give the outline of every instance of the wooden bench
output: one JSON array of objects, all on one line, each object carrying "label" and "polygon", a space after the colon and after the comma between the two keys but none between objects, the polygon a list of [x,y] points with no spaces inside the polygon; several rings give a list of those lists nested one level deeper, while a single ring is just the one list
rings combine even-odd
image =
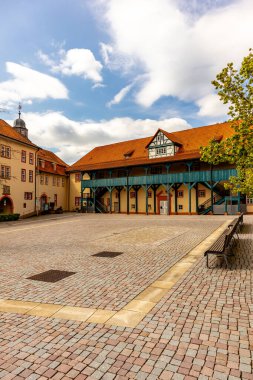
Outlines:
[{"label": "wooden bench", "polygon": [[243,212],[239,217],[233,220],[231,224],[229,224],[228,229],[224,231],[224,232],[216,241],[206,252],[205,250],[204,256],[206,256],[207,260],[207,267],[210,268],[209,265],[208,257],[210,254],[215,255],[218,257],[224,257],[224,259],[226,263],[226,267],[228,268],[228,257],[234,255],[232,254],[231,253],[231,249],[235,241],[234,236],[237,235],[238,240],[239,238],[239,231],[240,231],[243,224]]}]

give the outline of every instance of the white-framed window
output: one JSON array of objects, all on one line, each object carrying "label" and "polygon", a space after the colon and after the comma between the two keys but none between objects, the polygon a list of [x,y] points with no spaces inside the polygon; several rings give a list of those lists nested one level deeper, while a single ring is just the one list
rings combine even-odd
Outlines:
[{"label": "white-framed window", "polygon": [[183,210],[183,205],[178,205],[178,208],[179,210]]},{"label": "white-framed window", "polygon": [[30,152],[29,155],[29,164],[33,165],[34,161],[34,154]]},{"label": "white-framed window", "polygon": [[75,197],[75,206],[80,206],[81,204],[81,197]]},{"label": "white-framed window", "polygon": [[49,180],[48,176],[45,176],[45,185],[48,185],[49,181]]},{"label": "white-framed window", "polygon": [[1,157],[8,158],[10,159],[11,157],[11,148],[10,146],[2,145],[1,146]]},{"label": "white-framed window", "polygon": [[23,150],[21,152],[21,162],[26,163],[26,152],[27,151]]},{"label": "white-framed window", "polygon": [[248,198],[247,196],[246,201],[248,205],[253,205],[253,198]]},{"label": "white-framed window", "polygon": [[3,186],[3,195],[10,195],[10,186],[4,185]]},{"label": "white-framed window", "polygon": [[29,170],[29,182],[31,182],[32,184],[33,180],[33,170]]},{"label": "white-framed window", "polygon": [[65,178],[62,178],[62,187],[66,186],[65,185]]},{"label": "white-framed window", "polygon": [[11,167],[9,166],[1,165],[1,178],[8,179],[12,178],[11,177]]},{"label": "white-framed window", "polygon": [[57,187],[61,186],[60,185],[60,177],[57,177]]},{"label": "white-framed window", "polygon": [[22,182],[26,182],[26,169],[21,169],[21,180]]},{"label": "white-framed window", "polygon": [[31,196],[33,195],[32,192],[24,192],[24,199],[27,200],[32,200],[33,197]]},{"label": "white-framed window", "polygon": [[160,148],[156,148],[156,155],[162,155],[166,154],[166,147],[158,147]]}]

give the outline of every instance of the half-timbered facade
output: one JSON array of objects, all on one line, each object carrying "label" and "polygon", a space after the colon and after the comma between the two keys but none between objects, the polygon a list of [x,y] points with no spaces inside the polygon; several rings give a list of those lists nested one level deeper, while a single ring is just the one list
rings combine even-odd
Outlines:
[{"label": "half-timbered facade", "polygon": [[[200,147],[207,145],[212,138],[220,141],[232,135],[233,130],[228,122],[209,126],[170,133],[160,129],[151,137],[118,143],[95,148],[69,168],[70,173],[81,173],[81,198],[80,202],[81,208],[87,211],[125,213],[166,214],[188,214],[238,212],[244,200],[239,194],[229,194],[224,188],[224,182],[228,180],[230,176],[236,174],[235,168],[225,164],[213,167],[206,163],[200,161]],[[87,196],[87,189],[91,190]]]}]

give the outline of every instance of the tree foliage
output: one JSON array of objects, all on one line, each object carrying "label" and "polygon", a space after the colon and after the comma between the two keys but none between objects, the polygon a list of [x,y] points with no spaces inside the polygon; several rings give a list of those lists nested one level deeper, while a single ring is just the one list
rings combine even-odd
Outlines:
[{"label": "tree foliage", "polygon": [[230,177],[229,182],[226,186],[233,192],[240,192],[253,198],[253,104],[253,54],[251,48],[248,55],[243,60],[239,69],[235,69],[233,63],[228,63],[226,67],[220,72],[212,83],[215,87],[222,102],[229,105],[229,109],[228,113],[231,126],[234,130],[234,134],[230,137],[220,142],[212,140],[207,147],[201,147],[201,160],[215,165],[226,162],[235,165],[237,172],[237,177]]}]

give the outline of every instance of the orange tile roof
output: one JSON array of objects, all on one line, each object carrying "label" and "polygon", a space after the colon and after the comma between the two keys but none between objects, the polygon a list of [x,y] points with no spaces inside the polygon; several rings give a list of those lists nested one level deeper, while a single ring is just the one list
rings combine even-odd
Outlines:
[{"label": "orange tile roof", "polygon": [[[66,175],[66,170],[68,166],[64,161],[59,158],[56,154],[50,151],[44,149],[40,149],[38,153],[38,158],[44,160],[45,164],[43,168],[40,164],[37,168],[38,168],[40,172],[43,172],[58,175]],[[56,163],[56,170],[54,170],[52,163]]]},{"label": "orange tile roof", "polygon": [[12,127],[7,123],[4,120],[0,119],[0,137],[1,135],[3,136],[14,140],[27,145],[31,146],[35,148],[38,148],[37,145],[33,144],[29,139],[22,135],[18,132]]},{"label": "orange tile roof", "polygon": [[[95,148],[79,160],[74,164],[68,168],[68,171],[84,171],[115,168],[126,167],[131,166],[169,162],[200,158],[200,146],[206,146],[212,138],[220,139],[225,139],[233,134],[234,131],[231,127],[231,123],[226,122],[213,125],[196,128],[187,129],[187,130],[170,133],[166,132],[166,136],[181,145],[177,153],[173,156],[148,159],[148,149],[145,147],[150,143],[154,136],[145,138],[116,143]],[[133,153],[130,158],[125,158],[124,155],[131,150]]]},{"label": "orange tile roof", "polygon": [[158,129],[154,136],[151,137],[149,142],[146,147],[147,149],[148,147],[159,132],[161,131],[166,137],[177,145],[182,145],[182,141],[174,134],[176,133],[170,133],[162,129]]}]

